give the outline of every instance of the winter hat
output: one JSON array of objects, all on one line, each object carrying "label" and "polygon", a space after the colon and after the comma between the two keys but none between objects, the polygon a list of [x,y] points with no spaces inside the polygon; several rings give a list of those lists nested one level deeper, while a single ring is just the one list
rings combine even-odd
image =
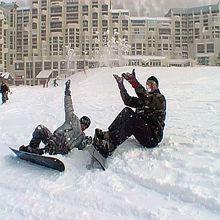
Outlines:
[{"label": "winter hat", "polygon": [[80,123],[81,123],[87,126],[88,128],[90,126],[91,122],[89,118],[90,117],[84,116],[80,118]]},{"label": "winter hat", "polygon": [[152,81],[156,83],[158,87],[159,85],[158,79],[154,76],[150,76],[147,80],[148,81]]}]

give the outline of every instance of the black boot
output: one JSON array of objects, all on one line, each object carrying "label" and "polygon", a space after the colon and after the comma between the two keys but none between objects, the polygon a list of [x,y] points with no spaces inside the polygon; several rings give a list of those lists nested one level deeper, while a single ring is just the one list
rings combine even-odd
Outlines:
[{"label": "black boot", "polygon": [[93,146],[98,150],[101,155],[102,153],[102,156],[106,158],[112,154],[115,149],[115,148],[109,140],[102,140],[98,138],[95,136],[94,135],[93,142]]},{"label": "black boot", "polygon": [[108,140],[109,138],[109,131],[102,131],[102,130],[97,128],[96,130],[95,128],[95,136],[99,139],[104,140]]},{"label": "black boot", "polygon": [[19,151],[23,151],[28,152],[28,149],[29,145],[27,146],[23,145],[19,147]]},{"label": "black boot", "polygon": [[26,146],[23,145],[19,147],[19,151],[24,151],[30,153],[39,154],[40,155],[44,154],[44,150],[39,148],[33,148],[28,145]]}]

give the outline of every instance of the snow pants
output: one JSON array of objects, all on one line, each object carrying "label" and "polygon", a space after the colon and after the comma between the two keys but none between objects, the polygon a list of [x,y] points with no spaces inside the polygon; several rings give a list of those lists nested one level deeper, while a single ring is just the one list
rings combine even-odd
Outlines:
[{"label": "snow pants", "polygon": [[3,92],[2,95],[2,103],[6,103],[6,102],[8,99],[8,93],[7,92]]},{"label": "snow pants", "polygon": [[111,143],[115,148],[115,149],[122,143],[132,135],[139,141],[139,143],[145,147],[150,148],[157,147],[158,143],[154,137],[153,133],[150,127],[146,123],[143,119],[139,118],[141,117],[130,108],[126,106],[119,114],[108,128],[109,132],[109,139]]},{"label": "snow pants", "polygon": [[38,125],[35,129],[32,135],[32,138],[29,144],[29,146],[36,149],[37,147],[38,149],[41,142],[41,141],[46,145],[48,153],[53,154],[66,154],[70,151],[69,150],[65,148],[64,139],[61,137],[55,136],[49,129],[42,125]]}]

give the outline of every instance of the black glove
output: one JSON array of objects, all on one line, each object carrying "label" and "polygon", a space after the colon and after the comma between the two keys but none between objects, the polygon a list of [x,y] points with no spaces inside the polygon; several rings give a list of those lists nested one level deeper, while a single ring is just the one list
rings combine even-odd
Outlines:
[{"label": "black glove", "polygon": [[70,86],[71,80],[69,80],[64,84],[66,84],[65,93],[65,95],[71,95]]},{"label": "black glove", "polygon": [[123,80],[123,77],[121,77],[115,74],[113,74],[114,78],[115,78],[117,83],[120,90],[124,87],[123,82],[124,78]]}]

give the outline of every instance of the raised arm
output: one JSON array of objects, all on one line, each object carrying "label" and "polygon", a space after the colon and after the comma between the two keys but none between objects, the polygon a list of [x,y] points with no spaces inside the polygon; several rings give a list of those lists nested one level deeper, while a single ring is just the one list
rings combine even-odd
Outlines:
[{"label": "raised arm", "polygon": [[72,102],[70,87],[70,85],[71,81],[69,79],[66,83],[65,93],[64,100],[65,117],[65,121],[69,121],[70,122],[74,120],[75,119],[79,120],[78,119],[78,117],[74,114],[74,110]]},{"label": "raised arm", "polygon": [[124,86],[123,81],[124,78],[119,76],[115,74],[113,75],[116,80],[117,83],[119,88],[122,99],[125,105],[130,107],[135,108],[139,107],[141,105],[140,100],[136,97],[131,97],[127,92],[127,91]]},{"label": "raised arm", "polygon": [[122,76],[124,78],[130,83],[135,90],[136,93],[139,99],[143,100],[142,101],[146,100],[147,96],[147,92],[146,90],[138,81],[135,74],[135,69],[133,69],[132,73],[123,73]]}]

